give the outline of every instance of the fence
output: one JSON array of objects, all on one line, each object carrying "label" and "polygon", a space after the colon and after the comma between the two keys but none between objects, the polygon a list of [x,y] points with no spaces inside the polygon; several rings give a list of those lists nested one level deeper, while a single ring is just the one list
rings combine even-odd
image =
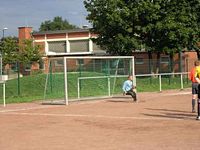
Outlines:
[{"label": "fence", "polygon": [[[155,80],[156,78],[159,86],[159,91],[162,91],[162,81],[163,79],[165,83],[167,78],[168,82],[168,85],[170,85],[172,89],[175,83],[176,84],[174,88],[177,88],[184,89],[184,84],[186,89],[189,85],[190,87],[189,83],[188,74],[190,73],[186,72],[181,72],[183,73],[168,73],[152,74],[148,74],[136,75],[136,80],[137,78],[136,82],[140,79],[138,78],[144,77],[148,78],[149,76],[150,84],[149,82],[150,86],[153,82],[152,81],[153,79],[155,84]],[[178,83],[180,84],[178,87]],[[137,83],[136,84],[137,86]],[[170,90],[170,87],[169,88]]]},{"label": "fence", "polygon": [[149,59],[135,58],[135,70],[136,74],[141,74],[164,73],[181,72],[189,72],[194,65],[194,59],[186,59],[181,61],[175,60],[177,61],[170,61],[170,60],[167,56],[167,59],[154,60],[156,59],[151,60]]},{"label": "fence", "polygon": [[[46,78],[46,74],[39,74],[37,75],[27,76],[20,79],[20,88],[21,93],[18,96],[18,87],[17,83],[18,83],[17,79],[13,79],[6,82],[6,103],[17,102],[24,102],[36,100],[42,100],[44,97],[44,93]],[[136,75],[136,83],[138,92],[143,92],[150,91],[148,92],[156,91],[160,91],[170,89],[182,89],[190,87],[191,85],[188,79],[188,73],[165,73],[163,74],[150,74]],[[50,89],[49,93],[54,96],[53,99],[63,99],[64,95],[64,78],[62,74],[57,73],[48,79],[50,84]],[[105,88],[100,89],[98,92],[102,91],[105,93],[97,93],[100,95],[105,94],[109,95],[118,94],[122,94],[121,86],[123,82],[128,77],[121,77],[116,80],[116,84],[115,91],[112,89],[109,83],[113,83],[114,79],[111,77],[103,77],[106,79],[100,79],[96,80],[98,84],[104,84],[108,88],[107,93]],[[78,97],[84,98],[85,92],[85,88],[84,86],[86,81],[81,81],[82,89],[75,95],[69,93],[70,99],[76,99],[78,93]],[[77,88],[81,86],[73,85],[74,82],[70,81],[72,89],[68,89],[71,91],[78,91]],[[3,103],[3,89],[1,85],[0,89],[1,103]],[[77,76],[79,74],[69,74],[71,79],[73,75]],[[52,99],[52,97],[46,96],[47,99]],[[77,80],[80,80],[84,77],[82,77]],[[98,87],[94,87],[93,91],[94,90]],[[93,93],[91,90],[89,94]],[[87,90],[87,85],[86,88]]]},{"label": "fence", "polygon": [[[180,70],[178,66],[179,62],[175,63],[171,68],[174,68],[173,73],[169,72],[169,63],[162,63],[162,69],[156,73],[156,69],[150,72],[149,67],[148,60],[144,60],[143,64],[136,62],[135,67],[136,76],[137,82],[137,88],[138,92],[153,91],[160,91],[168,89],[180,89],[187,88],[191,86],[190,82],[188,79],[188,71],[192,68],[194,60],[190,60],[184,61],[183,65],[181,65],[184,72],[177,72]],[[21,102],[37,100],[42,100],[44,97],[44,92],[46,80],[46,75],[44,70],[39,70],[33,73],[27,73],[32,71],[28,67],[22,68],[16,63],[12,63],[9,68],[4,69],[4,74],[8,75],[9,79],[6,83],[6,100],[8,103],[15,102]],[[59,78],[64,78],[58,71],[48,79],[51,84],[52,91],[56,89],[56,88],[64,83],[58,82],[56,80],[59,74]],[[116,94],[121,92],[121,82],[127,78],[123,77],[117,86],[119,86],[117,91],[114,93]],[[0,103],[3,103],[3,89],[0,85]],[[83,75],[80,71],[80,67],[76,71],[76,76]],[[156,61],[154,61],[152,68],[156,67],[155,65]],[[64,96],[60,96],[64,91],[58,91],[62,92],[57,99]],[[25,70],[26,72],[25,74],[19,70]],[[106,82],[109,80],[105,78]],[[95,67],[100,67],[98,66],[92,66]],[[95,68],[98,70],[100,68]]]}]

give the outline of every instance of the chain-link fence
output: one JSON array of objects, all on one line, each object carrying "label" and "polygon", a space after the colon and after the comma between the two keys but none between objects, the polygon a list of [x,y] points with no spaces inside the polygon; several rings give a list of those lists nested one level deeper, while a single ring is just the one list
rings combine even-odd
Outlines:
[{"label": "chain-link fence", "polygon": [[[187,72],[189,72],[193,66],[195,60],[186,60],[170,62],[165,61],[149,60],[139,60],[135,59],[135,70],[137,82],[137,88],[138,92],[153,91],[158,91],[168,89],[173,89],[178,88],[178,89],[190,87],[190,82],[188,78]],[[47,73],[49,68],[42,66],[46,66],[46,64],[38,65],[40,64],[35,64],[36,66],[39,65],[39,67],[35,67],[38,69],[34,69],[33,62],[26,64],[22,64],[16,62],[5,65],[3,68],[3,74],[8,75],[8,80],[6,83],[6,99],[7,103],[16,102],[24,102],[36,100],[40,100],[44,99],[44,95],[46,80]],[[57,70],[55,74],[53,74],[48,78],[48,82],[50,86],[50,90],[57,90],[57,98],[63,97],[64,87],[60,86],[60,85],[64,85],[64,77],[61,75],[59,75],[59,71],[62,67],[62,62],[56,61],[57,68],[53,68]],[[72,64],[70,65],[72,74],[72,76],[74,71],[78,76],[84,77],[83,71],[86,66],[79,60],[81,62],[76,62],[76,67]],[[106,70],[106,62],[99,66],[98,64],[89,67],[95,69],[97,73],[102,73],[105,75],[112,74],[112,70]],[[2,104],[3,93],[3,89],[1,84],[0,87],[0,100]],[[121,64],[125,66],[124,68],[118,71],[122,73],[127,71],[123,69],[130,67],[125,64]],[[56,82],[56,78],[62,78],[60,82]],[[162,73],[173,73],[171,74],[160,74]],[[58,84],[62,89],[57,88]],[[120,90],[117,91],[120,93]]]},{"label": "chain-link fence", "polygon": [[179,60],[174,61],[170,61],[167,56],[167,59],[154,60],[138,58],[135,59],[135,70],[136,74],[148,74],[165,73],[170,73],[175,72],[173,73],[180,72],[189,72],[194,65],[194,59],[189,59],[178,61]]}]

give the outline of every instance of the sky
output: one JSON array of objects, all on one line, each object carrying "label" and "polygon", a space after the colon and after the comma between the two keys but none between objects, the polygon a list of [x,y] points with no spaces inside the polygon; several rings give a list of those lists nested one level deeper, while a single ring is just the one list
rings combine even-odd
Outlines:
[{"label": "sky", "polygon": [[18,36],[18,27],[33,27],[33,31],[38,31],[40,26],[42,22],[49,20],[51,20],[52,21],[54,17],[58,16],[62,17],[63,21],[65,19],[71,24],[81,27],[84,25],[88,25],[90,26],[87,20],[86,21],[87,12],[84,6],[83,1],[85,0],[0,0],[0,38],[2,38],[3,34],[3,33],[2,29],[7,28],[9,29],[5,30],[4,31],[4,36]]}]

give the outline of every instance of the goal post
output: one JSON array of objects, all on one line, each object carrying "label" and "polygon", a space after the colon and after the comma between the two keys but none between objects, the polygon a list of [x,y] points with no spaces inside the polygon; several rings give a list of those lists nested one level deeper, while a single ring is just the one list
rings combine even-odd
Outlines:
[{"label": "goal post", "polygon": [[69,101],[81,100],[86,99],[95,99],[103,97],[111,97],[116,94],[122,94],[122,85],[125,79],[126,80],[128,75],[133,75],[135,78],[134,56],[80,56],[76,57],[72,56],[66,57],[54,57],[49,59],[48,71],[46,81],[44,96],[45,100],[51,99],[51,102],[61,99],[64,104],[68,105]]}]

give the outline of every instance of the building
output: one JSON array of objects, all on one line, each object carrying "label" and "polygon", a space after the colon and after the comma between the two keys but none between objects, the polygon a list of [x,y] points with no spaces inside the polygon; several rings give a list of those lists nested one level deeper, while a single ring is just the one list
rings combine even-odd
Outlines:
[{"label": "building", "polygon": [[[27,39],[33,39],[34,43],[35,44],[40,45],[42,54],[43,54],[43,65],[45,66],[40,66],[40,67],[47,71],[48,58],[50,57],[57,56],[79,56],[98,55],[105,55],[106,53],[105,51],[100,49],[90,38],[94,38],[98,35],[89,32],[89,29],[82,29],[64,30],[54,31],[38,32],[34,32],[32,31],[32,27],[19,27],[19,42],[20,44],[22,40]],[[27,71],[40,69],[39,68],[36,64],[30,67],[30,69],[27,69]]]},{"label": "building", "polygon": [[[37,64],[32,64],[28,67],[27,71],[42,69],[46,72],[47,70],[48,58],[55,56],[77,56],[100,55],[106,55],[106,52],[96,45],[91,39],[97,37],[97,34],[92,33],[87,29],[82,29],[64,30],[56,31],[34,32],[32,31],[32,27],[19,27],[19,42],[24,39],[33,39],[34,43],[41,46],[41,51],[43,54],[43,61],[42,66]],[[194,62],[197,58],[196,52],[189,51],[191,52],[184,51],[180,54],[175,54],[173,58],[170,58],[169,55],[163,54],[160,55],[159,59],[156,54],[152,54],[150,59],[148,52],[142,51],[136,51],[132,53],[135,57],[135,62],[136,74],[144,74],[153,73],[160,72],[158,73],[167,72],[188,72],[193,66]]]}]

